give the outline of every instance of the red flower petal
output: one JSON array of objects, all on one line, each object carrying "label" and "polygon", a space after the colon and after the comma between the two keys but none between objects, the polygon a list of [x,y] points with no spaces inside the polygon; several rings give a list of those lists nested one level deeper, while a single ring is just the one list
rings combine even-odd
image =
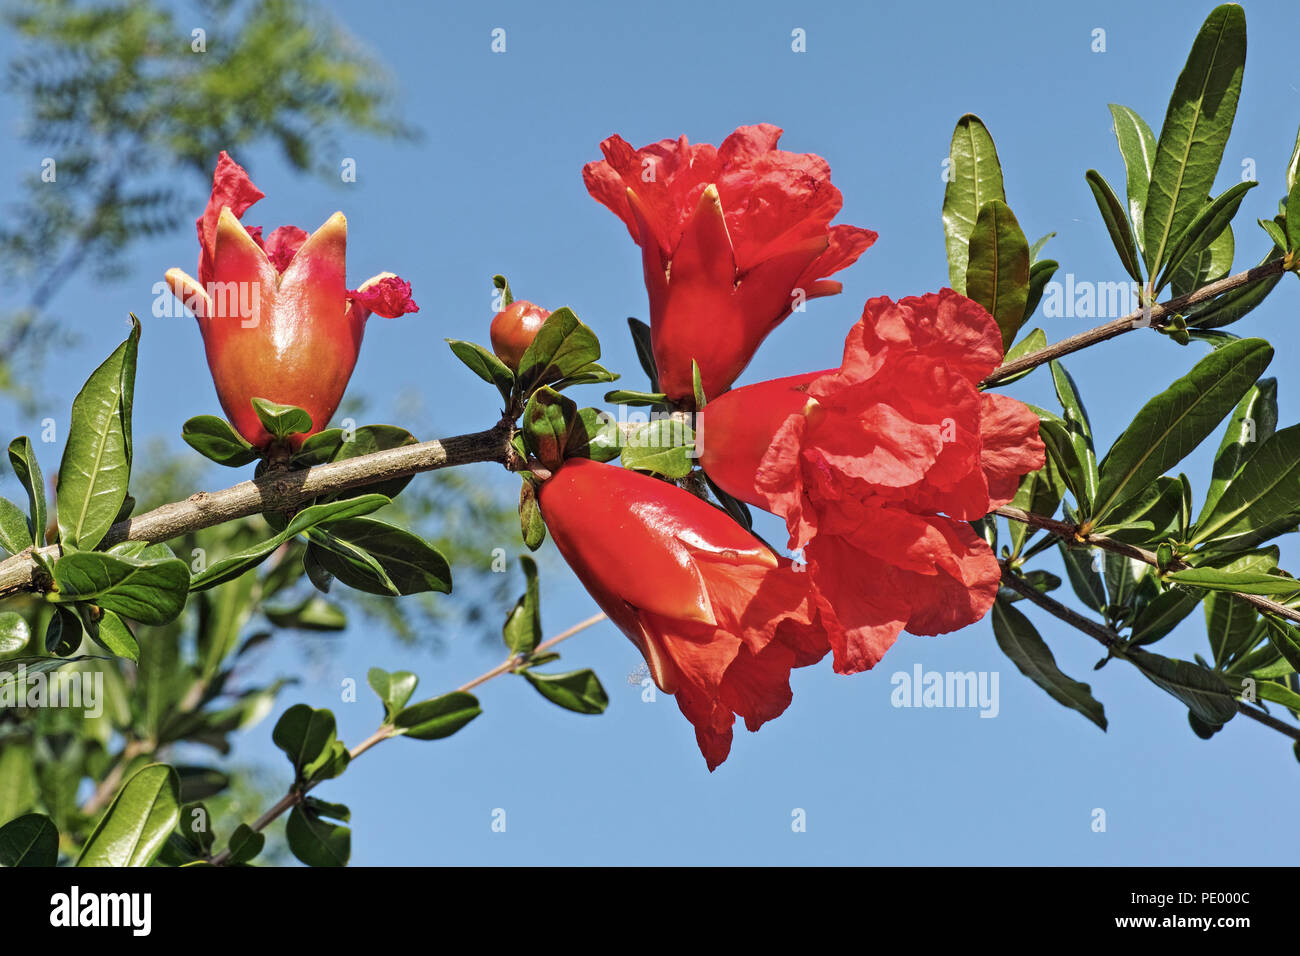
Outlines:
[{"label": "red flower petal", "polygon": [[983,394],[982,399],[980,465],[987,479],[991,509],[1006,504],[1015,496],[1022,476],[1042,468],[1045,461],[1045,449],[1040,437],[1038,416],[1020,401],[998,394]]},{"label": "red flower petal", "polygon": [[214,253],[217,224],[223,207],[229,207],[236,218],[240,218],[251,206],[265,196],[252,182],[243,167],[236,163],[224,150],[220,153],[217,166],[214,172],[212,190],[205,212],[197,219],[196,224],[201,251],[199,266],[199,282],[205,286],[211,280],[212,258]]},{"label": "red flower petal", "polygon": [[347,291],[348,298],[368,311],[389,318],[395,318],[405,314],[418,312],[419,308],[412,297],[411,283],[394,275],[389,275],[364,285],[361,289]]},{"label": "red flower petal", "polygon": [[308,233],[296,226],[286,225],[275,229],[266,240],[264,247],[270,261],[277,271],[283,273],[302,245],[307,241]]}]

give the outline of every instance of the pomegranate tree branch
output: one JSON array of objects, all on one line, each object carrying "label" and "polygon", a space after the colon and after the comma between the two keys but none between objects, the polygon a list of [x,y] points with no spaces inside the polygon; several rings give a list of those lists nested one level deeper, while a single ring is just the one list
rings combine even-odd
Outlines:
[{"label": "pomegranate tree branch", "polygon": [[[509,466],[515,454],[509,444],[514,424],[504,420],[486,431],[408,445],[302,469],[275,471],[219,491],[198,493],[112,525],[102,543],[103,548],[124,541],[160,542],[226,522],[269,511],[289,510],[320,496],[418,473],[477,462],[495,462]],[[29,550],[0,561],[0,596],[41,585],[44,573],[33,554],[55,559],[61,551],[57,544]]]},{"label": "pomegranate tree branch", "polygon": [[1240,287],[1280,274],[1285,271],[1285,259],[1279,258],[1206,285],[1188,294],[1140,309],[1100,326],[1075,335],[1002,365],[981,382],[981,387],[991,387],[1024,372],[1063,356],[1136,329],[1163,326],[1165,320],[1198,304]]}]

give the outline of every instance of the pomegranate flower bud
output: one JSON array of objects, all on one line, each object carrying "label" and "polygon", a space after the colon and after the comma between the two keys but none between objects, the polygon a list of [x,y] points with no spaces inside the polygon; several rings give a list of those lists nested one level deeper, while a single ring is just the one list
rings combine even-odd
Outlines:
[{"label": "pomegranate flower bud", "polygon": [[410,284],[386,272],[349,291],[345,277],[347,226],[343,213],[335,213],[312,235],[291,225],[277,228],[263,241],[260,228],[246,228],[239,219],[264,194],[254,186],[243,168],[222,151],[215,173],[211,198],[197,224],[200,252],[197,280],[175,267],[164,276],[172,291],[196,316],[219,400],[234,428],[255,447],[265,449],[273,442],[250,402],[256,397],[304,408],[312,417],[312,430],[290,439],[293,445],[326,426],[337,408],[355,366],[367,319],[372,312],[389,317],[419,310],[410,297]]},{"label": "pomegranate flower bud", "polygon": [[542,514],[559,550],[600,607],[641,652],[659,689],[675,695],[680,710],[695,727],[697,742],[711,771],[729,754],[735,716],[742,716],[751,732],[783,712],[790,701],[789,671],[818,661],[827,650],[817,600],[804,575],[719,510],[674,485],[616,466],[574,457],[542,484],[538,498]]},{"label": "pomegranate flower bud", "polygon": [[777,150],[781,129],[764,124],[737,129],[721,146],[666,140],[636,150],[616,135],[600,144],[606,159],[584,167],[584,180],[591,195],[620,217],[641,249],[650,305],[652,343],[661,390],[674,400],[689,402],[693,396],[692,359],[698,364],[704,393],[711,398],[725,391],[746,367],[764,338],[804,300],[841,292],[840,283],[824,278],[852,264],[877,238],[873,231],[845,225],[828,225],[842,207],[841,193],[830,183],[830,168],[820,156]]},{"label": "pomegranate flower bud", "polygon": [[1035,414],[1013,398],[979,393],[978,383],[999,364],[1002,354],[999,327],[982,307],[950,290],[894,303],[883,297],[871,300],[847,338],[841,368],[741,387],[711,401],[699,415],[697,437],[701,464],[716,484],[732,495],[784,517],[792,547],[804,550],[813,583],[836,611],[830,637],[837,671],[850,672],[874,666],[904,627],[917,634],[947,633],[980,619],[996,597],[1000,571],[990,548],[967,524],[1013,498],[1022,475],[1042,467],[1045,457]]},{"label": "pomegranate flower bud", "polygon": [[511,371],[517,371],[523,355],[551,312],[525,300],[515,300],[512,304],[496,314],[490,323],[490,337],[494,353]]}]

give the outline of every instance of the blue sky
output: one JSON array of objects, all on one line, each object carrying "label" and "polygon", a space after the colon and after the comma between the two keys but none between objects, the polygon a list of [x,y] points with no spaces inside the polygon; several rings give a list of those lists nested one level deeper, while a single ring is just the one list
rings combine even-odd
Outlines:
[{"label": "blue sky", "polygon": [[[881,238],[843,278],[844,295],[815,302],[771,336],[746,374],[747,382],[832,365],[866,298],[934,292],[948,281],[940,219],[941,167],[956,118],[975,111],[996,137],[1011,205],[1031,239],[1056,230],[1046,253],[1082,281],[1124,278],[1082,174],[1094,166],[1122,190],[1123,172],[1106,103],[1130,105],[1158,129],[1176,76],[1209,4],[833,4],[660,2],[651,7],[598,4],[382,4],[331,2],[336,17],[394,71],[405,117],[426,132],[421,142],[400,145],[344,135],[339,155],[357,160],[357,183],[331,185],[296,175],[267,147],[239,154],[267,195],[249,221],[314,228],[337,208],[349,216],[351,281],[388,268],[412,280],[420,314],[372,323],[353,382],[384,421],[402,392],[419,391],[430,437],[486,427],[496,417],[496,393],[458,365],[443,338],[487,339],[492,273],[507,273],[518,295],[552,307],[567,303],[602,336],[607,362],[630,388],[643,387],[623,319],[646,312],[638,253],[619,221],[585,194],[579,170],[614,131],[636,145],[676,135],[717,143],[738,125],[766,121],[785,128],[784,147],[826,156],[846,203],[839,221],[876,229]],[[554,708],[514,677],[481,688],[484,716],[447,742],[389,741],[318,792],[352,807],[355,864],[802,864],[1187,864],[1291,862],[1300,840],[1282,826],[1246,843],[1239,821],[1277,791],[1293,791],[1300,769],[1285,739],[1242,718],[1205,743],[1187,729],[1186,709],[1120,662],[1092,673],[1099,651],[1091,640],[1037,612],[1030,612],[1066,673],[1091,684],[1111,720],[1107,733],[1053,702],[999,653],[987,620],[946,638],[903,637],[874,672],[842,678],[824,664],[795,672],[793,706],[755,736],[740,730],[728,762],[710,776],[673,701],[664,695],[649,704],[627,679],[640,657],[608,623],[564,644],[564,664],[595,667],[612,699],[606,715],[584,718]],[[1281,1],[1245,3],[1251,38],[1244,92],[1217,188],[1232,184],[1252,158],[1263,186],[1247,195],[1237,222],[1238,269],[1256,263],[1267,242],[1252,220],[1272,215],[1300,116],[1292,51],[1294,15]],[[339,703],[339,684],[374,665],[420,673],[423,694],[449,689],[499,661],[480,641],[447,635],[447,654],[406,650],[361,619],[310,663],[286,638],[266,666],[303,677],[281,701],[333,708],[350,744],[373,730],[379,706],[364,688],[358,704]],[[1069,359],[1103,451],[1146,399],[1187,370],[1205,350],[1137,332]],[[82,342],[56,363],[82,377],[121,339],[127,310],[149,315],[153,283],[173,264],[192,271],[197,252],[190,229],[137,245],[127,279],[98,289],[78,274],[51,304],[71,317]],[[184,419],[218,409],[192,320],[146,319],[137,386],[136,434],[178,437]],[[924,669],[1000,672],[1000,715],[982,720],[974,710],[893,708],[890,675]],[[1271,374],[1295,368],[1300,354],[1295,280],[1231,331],[1267,337],[1276,348]],[[546,633],[555,633],[596,610],[548,545],[542,587]],[[240,741],[243,759],[263,762],[268,787],[289,782],[266,721]],[[0,204],[41,157],[23,145],[0,157]],[[1206,647],[1199,613],[1156,649],[1182,658]],[[1008,391],[1037,405],[1056,406],[1042,370]],[[1281,423],[1300,421],[1300,389],[1282,376]],[[1185,464],[1198,490],[1206,484],[1212,439]],[[1065,317],[1041,322],[1053,341],[1094,323]],[[513,494],[516,479],[484,464],[474,473]],[[72,392],[58,392],[51,373],[52,415],[66,423]],[[13,103],[0,104],[6,143],[17,129]],[[1300,551],[1284,541],[1282,566],[1300,567]],[[491,53],[491,30],[505,29],[507,52]],[[791,52],[792,29],[806,30],[807,53]],[[1107,832],[1092,832],[1093,808],[1106,810]],[[1105,29],[1106,53],[1091,52],[1093,29]],[[506,810],[506,832],[492,832],[493,809]],[[4,412],[13,433],[40,430]],[[807,832],[792,832],[794,810],[806,811]],[[197,215],[206,190],[190,180]],[[49,471],[58,451],[39,449]],[[518,540],[482,542],[519,551]],[[212,470],[213,488],[233,476]],[[598,404],[600,385],[580,397]]]}]

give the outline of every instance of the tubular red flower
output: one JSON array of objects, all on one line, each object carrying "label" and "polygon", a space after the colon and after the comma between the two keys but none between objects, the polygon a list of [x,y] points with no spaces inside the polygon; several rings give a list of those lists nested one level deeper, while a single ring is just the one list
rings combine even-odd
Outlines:
[{"label": "tubular red flower", "polygon": [[828,225],[842,207],[841,193],[830,182],[830,166],[819,156],[776,149],[782,130],[769,124],[739,128],[718,147],[668,139],[636,150],[615,134],[600,144],[606,160],[587,164],[582,175],[590,194],[621,218],[641,249],[650,305],[652,340],[661,390],[677,401],[693,397],[692,360],[698,363],[705,392],[710,398],[726,390],[744,369],[763,340],[802,300],[840,293],[840,283],[824,278],[852,264],[877,238],[873,231],[845,225]]},{"label": "tubular red flower", "polygon": [[848,334],[841,367],[739,388],[711,401],[699,416],[697,437],[703,468],[719,486],[733,495],[784,517],[792,548],[804,549],[813,582],[834,609],[839,626],[830,627],[836,670],[851,672],[873,666],[903,628],[918,634],[947,633],[980,619],[995,598],[1000,570],[990,549],[967,524],[1013,498],[1021,476],[1042,466],[1045,458],[1036,416],[1025,405],[1004,396],[980,394],[978,384],[1001,360],[1001,336],[995,322],[979,304],[948,290],[895,303],[884,297],[867,302],[862,318]]},{"label": "tubular red flower", "polygon": [[[219,400],[235,429],[254,446],[265,449],[272,441],[250,403],[254,396],[302,407],[312,415],[313,433],[325,427],[339,404],[357,360],[366,320],[372,311],[390,317],[419,310],[410,297],[410,284],[386,272],[349,291],[345,281],[346,219],[336,212],[311,236],[295,226],[281,226],[263,241],[260,228],[246,228],[238,219],[263,196],[241,167],[223,151],[216,167],[211,198],[196,224],[200,243],[199,280],[174,267],[164,276],[174,294],[196,315]],[[305,434],[294,437],[293,445],[301,444]]]},{"label": "tubular red flower", "polygon": [[751,732],[783,712],[790,701],[789,670],[818,661],[827,651],[817,601],[803,574],[717,509],[684,490],[642,474],[585,459],[570,459],[541,486],[538,499],[547,526],[560,551],[597,603],[641,652],[659,689],[675,695],[679,708],[695,727],[697,742],[711,771],[729,755],[735,716],[742,716]]}]

